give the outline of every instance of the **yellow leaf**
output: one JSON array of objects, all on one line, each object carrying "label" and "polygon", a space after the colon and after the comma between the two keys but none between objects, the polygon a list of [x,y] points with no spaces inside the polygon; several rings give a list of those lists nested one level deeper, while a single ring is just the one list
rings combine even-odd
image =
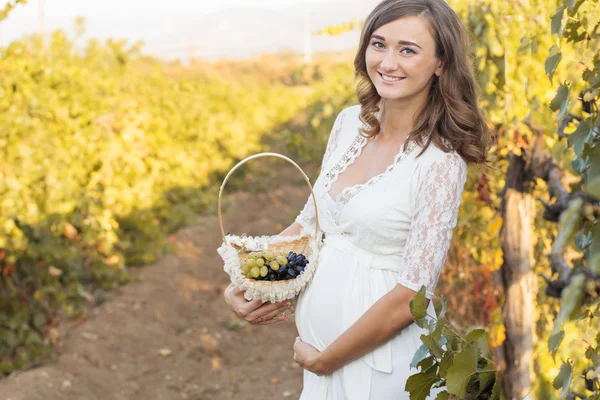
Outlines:
[{"label": "yellow leaf", "polygon": [[492,220],[488,225],[487,229],[489,233],[493,236],[497,235],[499,231],[502,226],[503,221],[501,217],[499,216],[498,216]]}]

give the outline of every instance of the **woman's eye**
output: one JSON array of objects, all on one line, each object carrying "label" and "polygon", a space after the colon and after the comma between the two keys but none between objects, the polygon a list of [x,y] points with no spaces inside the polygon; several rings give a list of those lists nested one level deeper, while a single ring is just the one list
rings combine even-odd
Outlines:
[{"label": "woman's eye", "polygon": [[417,53],[410,48],[403,48],[400,52],[408,51],[409,52],[404,54],[415,54]]},{"label": "woman's eye", "polygon": [[376,48],[379,49],[385,48],[384,47],[383,43],[376,41],[371,44]]}]

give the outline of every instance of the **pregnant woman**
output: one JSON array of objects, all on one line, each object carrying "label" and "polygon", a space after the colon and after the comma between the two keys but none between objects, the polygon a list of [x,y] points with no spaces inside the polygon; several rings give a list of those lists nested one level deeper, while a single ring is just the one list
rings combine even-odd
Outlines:
[{"label": "pregnant woman", "polygon": [[[461,21],[443,0],[385,0],[374,9],[363,26],[359,48],[354,60],[359,104],[343,110],[335,121],[314,189],[317,198],[322,245],[314,278],[297,300],[296,321],[299,335],[294,346],[294,360],[304,368],[304,385],[300,400],[376,400],[409,399],[404,389],[408,377],[417,372],[408,366],[420,343],[421,329],[415,324],[409,309],[410,302],[420,287],[425,286],[429,314],[435,315],[431,300],[447,254],[466,178],[467,164],[488,164],[487,153],[494,140],[478,107],[476,89],[469,57],[468,35]],[[268,325],[286,319],[279,316],[287,305],[247,301],[239,290],[232,285],[225,292],[226,300],[234,312],[254,324]],[[310,196],[305,207],[292,225],[280,235],[314,234],[316,212]]]}]

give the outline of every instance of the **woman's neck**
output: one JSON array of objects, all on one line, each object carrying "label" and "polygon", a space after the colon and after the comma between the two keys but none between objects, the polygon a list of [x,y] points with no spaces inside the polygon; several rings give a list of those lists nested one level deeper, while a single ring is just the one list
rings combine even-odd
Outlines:
[{"label": "woman's neck", "polygon": [[410,99],[410,101],[398,101],[382,99],[381,106],[381,115],[380,124],[382,129],[379,134],[380,140],[385,141],[389,140],[394,141],[399,140],[403,142],[408,136],[413,129],[416,116],[425,102],[423,101],[415,101],[415,99]]}]

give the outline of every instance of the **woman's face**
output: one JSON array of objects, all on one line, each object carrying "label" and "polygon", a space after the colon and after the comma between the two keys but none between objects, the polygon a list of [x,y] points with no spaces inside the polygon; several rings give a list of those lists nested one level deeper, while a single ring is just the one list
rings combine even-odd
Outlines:
[{"label": "woman's face", "polygon": [[435,55],[436,51],[435,42],[426,22],[419,16],[410,16],[397,19],[376,29],[371,36],[365,55],[368,75],[373,83],[378,93],[383,99],[392,100],[410,100],[423,97],[423,102],[426,97],[434,74],[441,73],[441,61],[437,59]]}]

